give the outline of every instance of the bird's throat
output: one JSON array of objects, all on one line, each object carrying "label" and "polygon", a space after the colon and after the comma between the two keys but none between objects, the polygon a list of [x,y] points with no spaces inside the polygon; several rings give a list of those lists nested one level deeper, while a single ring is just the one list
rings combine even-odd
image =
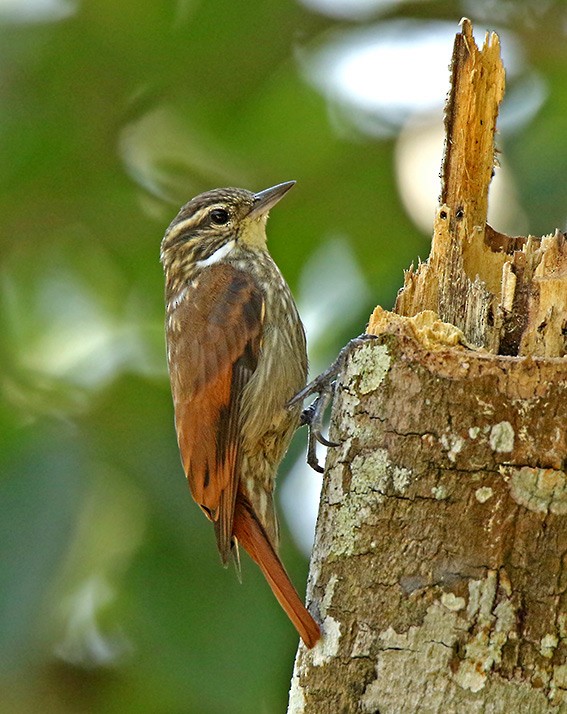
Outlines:
[{"label": "bird's throat", "polygon": [[267,244],[266,228],[267,214],[265,214],[260,216],[246,219],[244,219],[239,233],[239,242],[249,247],[258,248],[265,248]]}]

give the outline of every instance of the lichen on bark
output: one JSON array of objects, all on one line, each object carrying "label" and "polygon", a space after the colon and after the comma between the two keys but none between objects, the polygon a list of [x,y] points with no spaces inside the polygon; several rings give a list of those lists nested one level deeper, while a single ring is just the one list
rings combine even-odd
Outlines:
[{"label": "lichen on bark", "polygon": [[475,45],[470,22],[464,21],[453,54],[451,94],[448,103],[442,193],[429,260],[407,273],[393,313],[376,307],[367,330],[377,337],[351,353],[337,387],[331,422],[331,439],[341,445],[329,450],[308,586],[308,600],[322,624],[323,640],[314,650],[298,649],[288,711],[293,713],[366,712],[385,714],[417,712],[547,712],[567,710],[567,500],[565,465],[567,461],[567,242],[559,231],[542,238],[509,238],[486,225],[488,186],[493,167],[495,121],[505,82],[497,36],[489,35],[482,50]]}]

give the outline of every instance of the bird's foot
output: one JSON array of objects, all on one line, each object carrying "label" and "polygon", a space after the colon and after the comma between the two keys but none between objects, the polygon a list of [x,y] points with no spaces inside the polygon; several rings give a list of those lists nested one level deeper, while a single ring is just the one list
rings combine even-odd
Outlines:
[{"label": "bird's foot", "polygon": [[321,473],[325,472],[318,462],[316,451],[316,442],[328,447],[335,447],[340,444],[328,440],[322,433],[324,413],[334,396],[337,377],[342,373],[347,359],[353,349],[370,340],[375,339],[375,335],[363,334],[351,340],[340,352],[338,356],[330,366],[302,389],[288,402],[287,407],[291,408],[310,396],[314,394],[318,394],[317,398],[302,412],[300,425],[307,425],[309,430],[307,458],[307,462],[312,468]]}]

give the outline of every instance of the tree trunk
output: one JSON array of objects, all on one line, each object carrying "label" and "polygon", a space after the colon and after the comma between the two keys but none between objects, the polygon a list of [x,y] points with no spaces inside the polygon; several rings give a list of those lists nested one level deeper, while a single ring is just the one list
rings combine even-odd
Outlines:
[{"label": "tree trunk", "polygon": [[308,588],[312,611],[319,616],[325,637],[311,652],[300,646],[296,659],[288,713],[364,712],[384,714],[422,712],[567,712],[567,548],[567,435],[567,243],[562,233],[542,238],[509,238],[486,226],[487,193],[493,167],[495,121],[505,82],[495,34],[478,50],[469,21],[456,37],[446,121],[447,139],[442,175],[443,186],[429,261],[408,272],[393,314],[376,308],[367,330],[378,337],[352,352],[337,388],[330,437],[341,445],[329,451]]}]

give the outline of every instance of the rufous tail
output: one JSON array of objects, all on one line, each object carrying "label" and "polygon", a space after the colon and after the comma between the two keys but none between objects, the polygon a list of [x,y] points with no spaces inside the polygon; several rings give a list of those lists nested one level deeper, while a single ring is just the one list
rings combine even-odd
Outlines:
[{"label": "rufous tail", "polygon": [[249,501],[242,493],[238,493],[236,500],[233,527],[233,533],[239,543],[259,566],[280,604],[294,625],[307,648],[312,648],[320,638],[321,634],[319,626],[305,607],[293,585],[280,559],[274,549],[264,529],[254,512]]}]

